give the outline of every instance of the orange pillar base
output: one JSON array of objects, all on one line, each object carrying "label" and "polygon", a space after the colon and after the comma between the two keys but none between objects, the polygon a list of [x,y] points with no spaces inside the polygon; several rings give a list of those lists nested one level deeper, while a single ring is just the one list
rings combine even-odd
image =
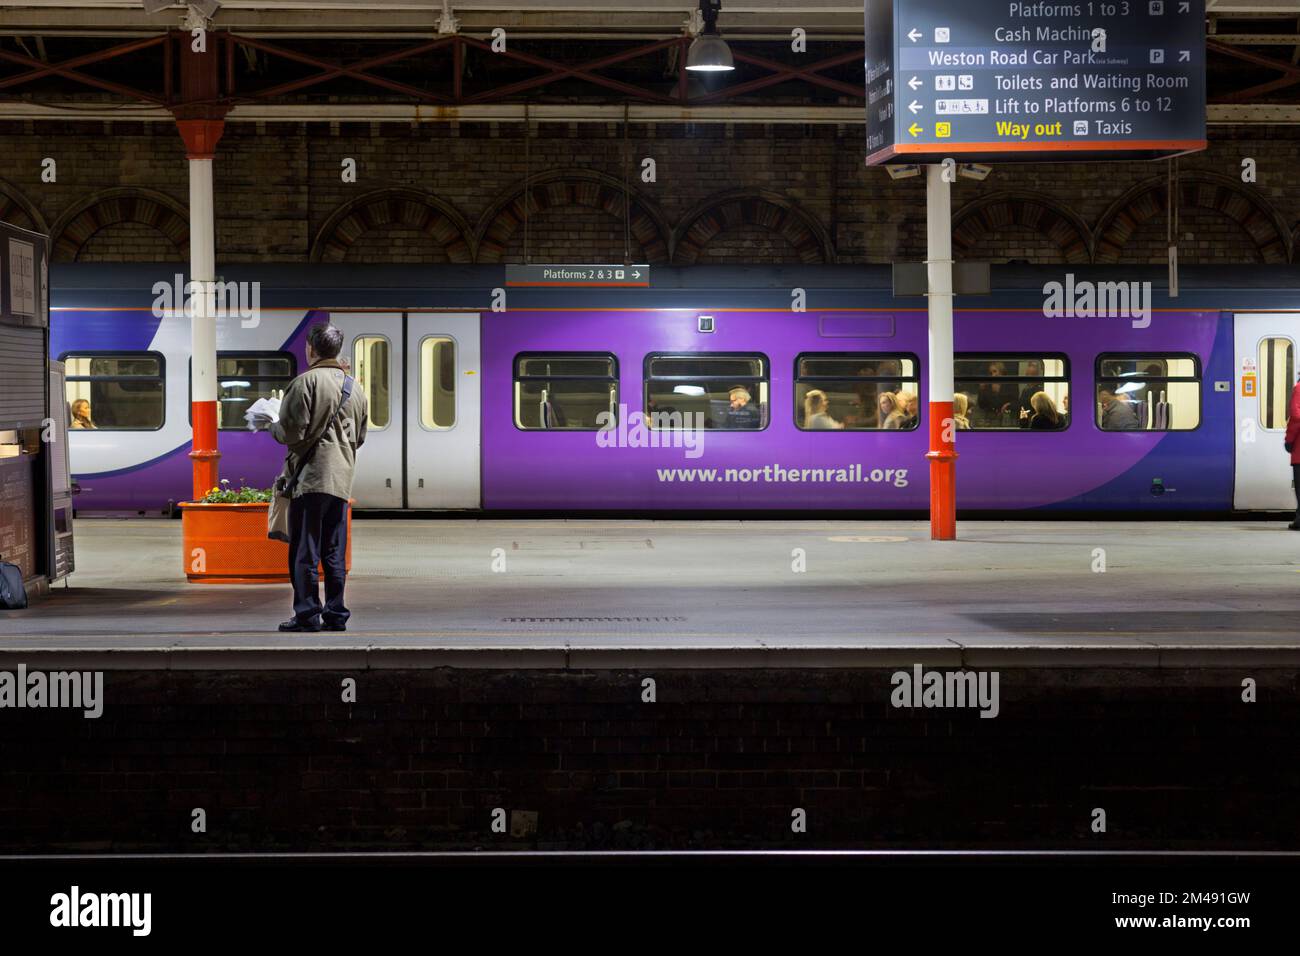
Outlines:
[{"label": "orange pillar base", "polygon": [[955,450],[955,422],[953,418],[953,406],[951,402],[929,402],[930,435],[930,450],[926,456],[930,462],[930,500],[931,540],[956,540],[955,462],[958,456]]},{"label": "orange pillar base", "polygon": [[198,501],[210,490],[218,484],[219,478],[218,464],[220,457],[217,439],[217,403],[213,402],[192,402],[192,419],[193,427],[192,450],[189,455],[193,463],[193,500]]}]

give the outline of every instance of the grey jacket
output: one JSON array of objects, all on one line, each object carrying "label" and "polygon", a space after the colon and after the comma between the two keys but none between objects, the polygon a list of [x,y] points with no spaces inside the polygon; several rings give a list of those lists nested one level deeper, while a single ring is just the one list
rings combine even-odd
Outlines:
[{"label": "grey jacket", "polygon": [[298,466],[300,456],[309,449],[313,440],[324,431],[324,435],[306,467],[293,493],[294,498],[309,493],[323,493],[346,499],[351,496],[354,475],[356,450],[365,442],[368,414],[368,402],[364,390],[355,382],[346,407],[334,418],[341,397],[345,373],[337,360],[318,361],[294,380],[286,390],[282,400],[279,420],[268,429],[276,441],[289,447],[282,475],[291,476]]},{"label": "grey jacket", "polygon": [[1117,400],[1103,408],[1101,425],[1103,430],[1143,430],[1136,413],[1128,403]]}]

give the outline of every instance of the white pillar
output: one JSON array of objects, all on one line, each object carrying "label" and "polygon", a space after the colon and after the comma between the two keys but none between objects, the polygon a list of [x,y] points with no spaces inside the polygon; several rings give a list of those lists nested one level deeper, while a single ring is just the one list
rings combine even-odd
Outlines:
[{"label": "white pillar", "polygon": [[192,342],[192,402],[215,402],[217,398],[216,367],[216,324],[213,285],[215,281],[213,160],[208,158],[189,158],[190,278],[195,293],[192,297],[193,314],[191,320]]},{"label": "white pillar", "polygon": [[926,167],[927,185],[927,256],[929,335],[929,379],[928,396],[930,402],[952,403],[954,391],[953,349],[953,269],[951,235],[952,227],[950,184],[943,179],[942,166],[930,165]]},{"label": "white pillar", "polygon": [[953,268],[951,242],[952,225],[950,183],[943,178],[943,166],[929,164],[926,168],[927,222],[928,365],[930,493],[931,538],[935,540],[954,540],[956,535],[955,449],[953,331]]}]

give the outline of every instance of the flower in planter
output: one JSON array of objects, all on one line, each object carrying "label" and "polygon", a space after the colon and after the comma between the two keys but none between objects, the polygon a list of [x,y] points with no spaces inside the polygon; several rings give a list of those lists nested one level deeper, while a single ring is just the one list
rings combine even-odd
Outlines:
[{"label": "flower in planter", "polygon": [[243,504],[250,503],[268,503],[271,499],[272,489],[251,488],[244,484],[242,478],[239,489],[231,488],[229,479],[223,479],[220,485],[215,486],[200,499],[201,503]]}]

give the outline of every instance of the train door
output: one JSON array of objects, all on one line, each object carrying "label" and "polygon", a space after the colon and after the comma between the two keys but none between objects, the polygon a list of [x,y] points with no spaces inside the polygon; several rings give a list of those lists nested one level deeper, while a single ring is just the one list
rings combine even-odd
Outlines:
[{"label": "train door", "polygon": [[403,340],[403,317],[401,313],[331,313],[330,321],[346,334],[341,357],[347,358],[358,386],[366,392],[369,402],[369,417],[365,444],[357,456],[353,495],[357,508],[403,508],[403,423],[404,393],[401,361]]},{"label": "train door", "polygon": [[1296,381],[1297,344],[1300,340],[1300,314],[1252,314],[1234,315],[1235,362],[1233,383],[1236,415],[1234,507],[1239,510],[1291,510],[1296,506],[1290,461],[1282,446],[1291,391]]},{"label": "train door", "polygon": [[471,509],[480,507],[480,318],[478,314],[409,313],[407,317],[406,352],[406,380],[409,392],[406,419],[406,461],[407,505],[412,508]]}]

